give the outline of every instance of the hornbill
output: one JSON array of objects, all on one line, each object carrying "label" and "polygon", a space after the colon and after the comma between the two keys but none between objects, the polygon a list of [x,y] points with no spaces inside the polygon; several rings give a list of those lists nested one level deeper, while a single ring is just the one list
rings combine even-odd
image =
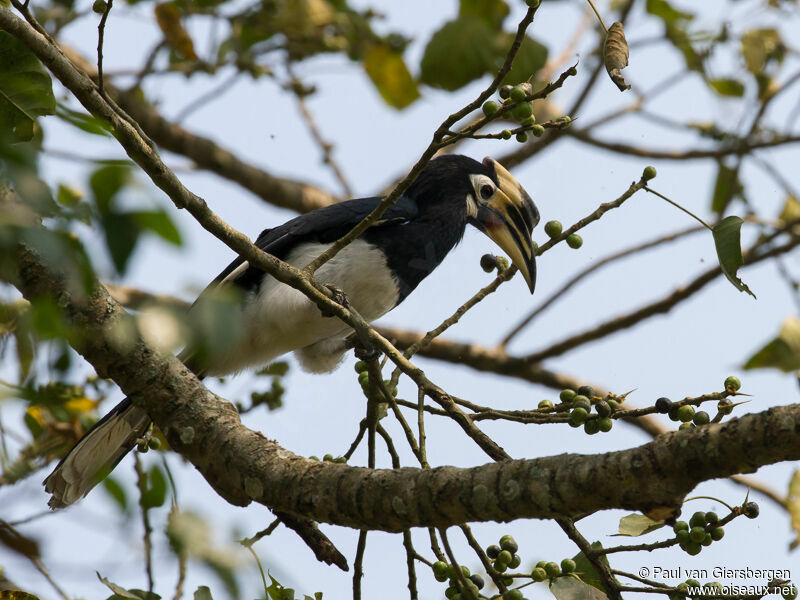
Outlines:
[{"label": "hornbill", "polygon": [[[527,192],[505,168],[489,157],[479,162],[463,155],[445,155],[432,160],[398,200],[371,227],[317,270],[314,276],[319,283],[341,289],[353,308],[369,322],[380,317],[403,301],[463,237],[468,222],[490,237],[513,261],[533,294],[536,274],[531,234],[540,216]],[[214,279],[190,309],[189,315],[207,315],[209,310],[233,310],[239,327],[225,351],[201,351],[190,342],[179,357],[199,376],[219,376],[266,364],[292,350],[305,370],[325,373],[336,368],[348,347],[349,327],[339,319],[323,316],[318,307],[301,292],[284,284],[238,257]],[[44,481],[46,491],[52,494],[49,504],[53,509],[68,506],[86,495],[132,449],[150,427],[150,417],[127,397],[83,436]],[[381,197],[355,199],[317,209],[261,233],[255,243],[260,249],[301,269],[364,218],[379,204]],[[216,303],[220,294],[235,292],[235,303]]]}]

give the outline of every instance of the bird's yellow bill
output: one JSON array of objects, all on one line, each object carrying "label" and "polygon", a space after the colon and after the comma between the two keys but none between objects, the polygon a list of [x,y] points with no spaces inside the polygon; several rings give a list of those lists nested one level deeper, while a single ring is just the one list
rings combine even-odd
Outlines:
[{"label": "bird's yellow bill", "polygon": [[536,276],[535,254],[531,237],[533,229],[539,221],[539,213],[529,195],[514,177],[499,163],[487,157],[483,163],[494,167],[498,186],[492,197],[483,206],[488,210],[479,216],[486,233],[508,256],[522,274],[531,292],[534,292]]}]

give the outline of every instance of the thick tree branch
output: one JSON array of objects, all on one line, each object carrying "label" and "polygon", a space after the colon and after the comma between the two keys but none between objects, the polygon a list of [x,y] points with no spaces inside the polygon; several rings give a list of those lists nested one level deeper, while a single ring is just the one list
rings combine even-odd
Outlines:
[{"label": "thick tree branch", "polygon": [[141,342],[120,344],[117,333],[127,316],[99,285],[90,297],[73,296],[61,274],[47,268],[31,251],[19,253],[19,288],[29,300],[46,295],[58,298],[59,304],[85,334],[74,342],[76,349],[93,364],[101,376],[112,378],[150,414],[174,448],[194,464],[219,494],[236,506],[256,501],[278,511],[343,526],[397,531],[416,526],[444,527],[469,521],[506,521],[518,518],[550,518],[589,513],[608,508],[647,510],[660,506],[677,507],[685,495],[701,481],[754,470],[763,465],[800,458],[800,405],[780,407],[731,421],[663,435],[649,444],[628,450],[595,455],[566,454],[530,460],[501,461],[469,469],[452,468],[376,470],[310,460],[295,455],[242,425],[233,407],[207,390],[175,357],[158,355]]}]

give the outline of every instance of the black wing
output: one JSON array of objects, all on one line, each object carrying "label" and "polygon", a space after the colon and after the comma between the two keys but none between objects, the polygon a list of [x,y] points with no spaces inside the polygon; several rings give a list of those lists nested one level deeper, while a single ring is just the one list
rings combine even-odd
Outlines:
[{"label": "black wing", "polygon": [[[277,227],[262,231],[255,242],[256,246],[280,259],[285,259],[288,254],[299,242],[331,243],[344,235],[371,212],[381,202],[382,196],[350,200],[327,206],[296,217]],[[237,256],[209,285],[206,289],[214,288],[225,280],[246,291],[251,291],[258,286],[263,276],[263,271],[249,266],[244,267],[245,260]],[[372,228],[391,223],[397,223],[410,220],[418,215],[418,207],[414,201],[402,196],[384,212],[377,224]]]}]

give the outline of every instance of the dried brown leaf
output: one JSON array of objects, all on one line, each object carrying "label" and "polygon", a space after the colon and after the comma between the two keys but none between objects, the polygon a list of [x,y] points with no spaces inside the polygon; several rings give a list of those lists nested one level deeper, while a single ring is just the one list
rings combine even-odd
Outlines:
[{"label": "dried brown leaf", "polygon": [[625,82],[624,78],[620,71],[628,65],[629,50],[621,22],[615,22],[609,27],[604,45],[603,56],[606,69],[613,83],[622,91],[628,90],[631,86]]}]

